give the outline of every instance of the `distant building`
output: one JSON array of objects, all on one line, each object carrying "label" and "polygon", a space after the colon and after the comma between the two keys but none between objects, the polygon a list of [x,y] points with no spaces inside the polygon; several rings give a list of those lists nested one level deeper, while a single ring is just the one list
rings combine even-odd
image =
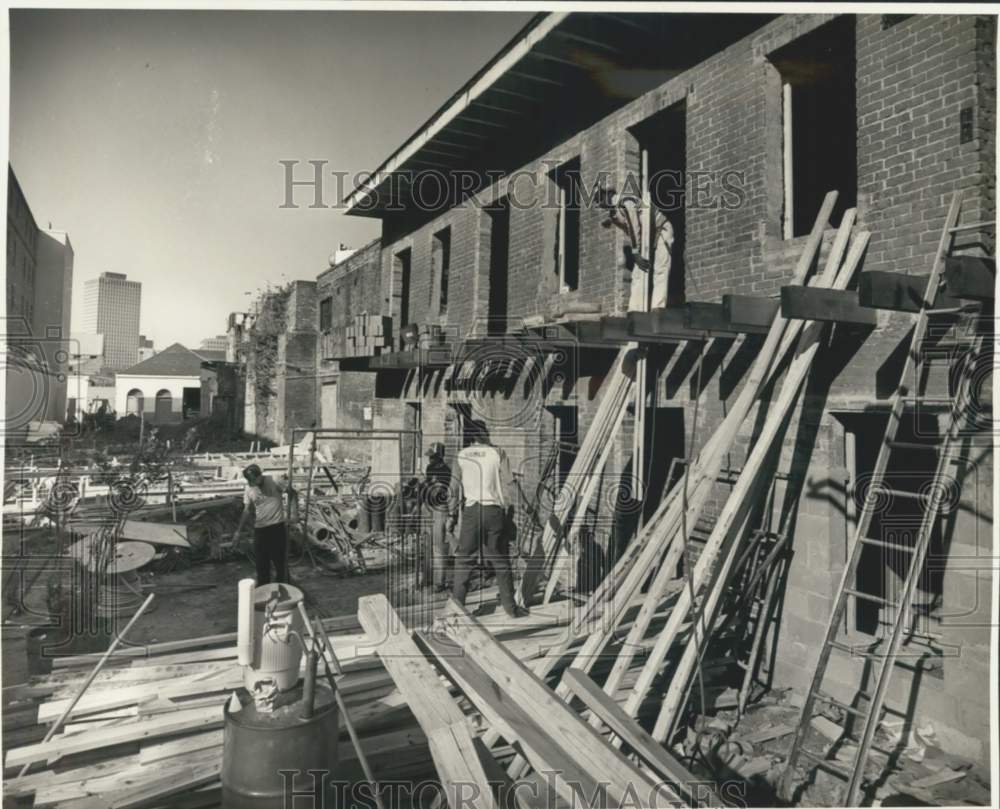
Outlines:
[{"label": "distant building", "polygon": [[68,419],[78,419],[83,412],[96,412],[102,405],[111,410],[114,405],[114,377],[102,372],[104,366],[103,335],[97,334],[73,333],[70,338],[69,345],[67,396],[66,410]]},{"label": "distant building", "polygon": [[127,274],[104,272],[96,279],[89,279],[84,286],[83,313],[83,331],[103,334],[106,369],[121,370],[136,364],[139,360],[139,330],[141,295],[141,283],[127,280]]},{"label": "distant building", "polygon": [[198,347],[201,350],[221,351],[224,352],[228,349],[229,339],[227,335],[218,335],[214,337],[204,338],[201,342]]},{"label": "distant building", "polygon": [[153,341],[143,335],[139,335],[138,360],[140,362],[150,358],[156,354]]},{"label": "distant building", "polygon": [[66,232],[39,228],[13,170],[8,167],[6,324],[4,329],[8,348],[5,432],[10,438],[24,432],[32,421],[62,421],[65,417],[66,395],[66,371],[65,354],[69,333],[74,252]]},{"label": "distant building", "polygon": [[168,423],[201,416],[202,363],[225,360],[224,353],[205,350],[193,351],[178,343],[174,343],[150,358],[117,373],[115,380],[115,410],[119,416],[143,413],[146,420],[155,423]]}]

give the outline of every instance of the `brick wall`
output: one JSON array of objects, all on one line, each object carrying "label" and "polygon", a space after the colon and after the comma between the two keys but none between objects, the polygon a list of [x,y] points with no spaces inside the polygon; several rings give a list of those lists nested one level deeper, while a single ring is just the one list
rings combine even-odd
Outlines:
[{"label": "brick wall", "polygon": [[[543,204],[551,191],[547,172],[569,159],[580,158],[582,188],[587,189],[604,172],[621,188],[637,168],[638,150],[633,128],[658,112],[683,103],[685,118],[684,162],[688,173],[685,262],[687,300],[718,301],[724,293],[774,295],[789,279],[804,240],[782,240],[782,78],[770,57],[775,51],[833,19],[831,15],[786,15],[679,75],[544,154],[465,204],[438,215],[384,221],[379,275],[379,312],[398,318],[400,277],[393,259],[403,249],[411,252],[410,321],[437,324],[431,256],[433,233],[451,227],[450,299],[446,325],[457,337],[477,332],[488,300],[490,222],[482,207],[504,195],[511,197],[508,317],[515,319],[539,313],[558,292],[553,271],[554,209]],[[885,28],[880,15],[861,15],[855,25],[858,223],[873,234],[861,270],[928,273],[952,191],[966,191],[963,222],[994,218],[995,21],[990,17],[913,15]],[[806,686],[843,560],[843,545],[831,544],[841,519],[828,494],[839,473],[843,438],[832,412],[863,412],[887,400],[899,376],[902,340],[907,339],[911,317],[882,313],[876,330],[866,334],[840,329],[820,351],[804,405],[787,426],[781,462],[792,479],[775,494],[789,518],[795,553],[779,640],[780,669],[777,684]],[[579,368],[559,384],[530,384],[528,372],[470,394],[451,388],[441,372],[416,373],[410,383],[381,397],[379,424],[400,427],[405,402],[420,402],[425,442],[449,437],[451,404],[467,403],[497,426],[494,437],[524,470],[529,489],[552,425],[545,407],[558,404],[577,404],[581,437],[590,425],[607,363],[588,349]],[[665,352],[658,390],[659,404],[684,408],[687,452],[697,451],[725,414],[760,346],[760,338],[745,337],[706,346],[686,345]],[[582,210],[578,298],[599,302],[606,313],[622,311],[630,279],[621,261],[623,236],[599,226],[599,211]],[[955,721],[948,704],[929,687],[918,708],[944,728]],[[630,440],[628,423],[610,460],[607,479],[612,481],[624,465]],[[969,517],[980,532],[992,517],[975,484],[966,495],[977,503]],[[977,628],[961,667],[962,677],[976,670],[984,627]],[[721,482],[698,533],[708,531],[731,486]],[[745,459],[750,430],[764,418],[754,413],[730,463],[738,470]],[[960,116],[967,105],[974,110],[973,138],[960,144]],[[959,240],[959,248],[992,252],[993,243],[974,235]],[[976,756],[986,748],[983,728],[972,723],[965,731],[981,743]],[[946,378],[939,368],[929,383],[933,392],[945,392]],[[978,480],[992,478],[991,459],[978,459]],[[962,588],[946,586],[946,602]],[[698,424],[693,424],[695,399],[699,399]]]},{"label": "brick wall", "polygon": [[[364,312],[377,313],[381,311],[380,240],[374,240],[359,249],[346,259],[317,276],[315,321],[316,327],[316,386],[309,394],[315,400],[314,410],[318,426],[352,429],[372,428],[372,420],[364,418],[366,408],[370,409],[374,394],[375,374],[363,372],[343,372],[337,361],[324,358],[322,351],[322,334],[319,329],[319,309],[321,301],[330,300],[331,329],[343,327],[357,314]],[[324,417],[322,398],[324,384],[336,383],[337,387],[335,424],[328,414]]]}]

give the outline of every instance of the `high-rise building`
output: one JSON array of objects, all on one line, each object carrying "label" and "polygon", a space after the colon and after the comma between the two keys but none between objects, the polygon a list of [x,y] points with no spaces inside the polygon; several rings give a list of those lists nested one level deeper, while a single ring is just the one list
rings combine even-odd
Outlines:
[{"label": "high-rise building", "polygon": [[139,331],[141,292],[141,283],[127,280],[127,274],[104,272],[98,278],[85,281],[84,289],[82,326],[84,332],[102,334],[104,338],[104,355],[108,370],[118,370],[130,367],[139,361]]},{"label": "high-rise building", "polygon": [[218,351],[226,351],[229,343],[229,339],[227,335],[217,335],[217,336],[202,339],[198,347],[199,350]]}]

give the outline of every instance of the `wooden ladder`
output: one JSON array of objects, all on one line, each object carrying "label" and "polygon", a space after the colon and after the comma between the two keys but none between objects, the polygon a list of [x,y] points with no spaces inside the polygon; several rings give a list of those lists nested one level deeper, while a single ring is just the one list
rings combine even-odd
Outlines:
[{"label": "wooden ladder", "polygon": [[[944,499],[942,486],[935,486],[928,497],[886,488],[884,481],[893,449],[936,449],[938,453],[934,482],[945,480],[950,450],[962,439],[971,375],[984,340],[980,332],[969,340],[960,360],[961,372],[952,401],[947,429],[937,443],[911,443],[895,441],[900,422],[912,389],[914,398],[920,398],[921,362],[929,321],[942,316],[953,317],[964,311],[976,311],[977,306],[932,310],[955,232],[987,228],[989,224],[957,227],[962,201],[961,190],[952,198],[925,293],[915,322],[908,356],[898,385],[892,397],[890,415],[861,514],[858,519],[849,558],[839,586],[814,676],[800,716],[797,732],[789,752],[780,786],[780,797],[790,801],[795,787],[796,766],[802,756],[812,760],[816,766],[844,779],[847,783],[843,806],[858,806],[867,760],[880,721],[884,700],[902,641],[915,586],[921,574],[935,524]],[[818,706],[829,706],[864,726],[859,739],[845,731],[845,736],[858,743],[852,763],[844,765],[806,748],[805,741]],[[876,492],[919,500],[923,507],[920,525],[912,545],[867,538],[877,501]],[[874,546],[910,560],[897,602],[854,589],[860,563],[865,546]],[[850,598],[875,603],[892,611],[889,633],[877,651],[861,651],[839,639]],[[877,670],[875,692],[860,690],[852,706],[822,690],[831,655],[835,652],[849,656],[864,655]]]}]

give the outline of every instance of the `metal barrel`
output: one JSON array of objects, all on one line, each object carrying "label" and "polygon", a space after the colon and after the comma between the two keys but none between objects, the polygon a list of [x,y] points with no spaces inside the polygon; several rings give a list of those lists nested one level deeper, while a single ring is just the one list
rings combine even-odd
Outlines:
[{"label": "metal barrel", "polygon": [[286,809],[299,803],[316,807],[333,806],[335,795],[329,784],[336,776],[338,765],[339,714],[333,693],[324,683],[316,682],[313,715],[307,719],[302,718],[302,685],[281,695],[273,713],[258,712],[250,694],[242,688],[235,692],[240,708],[232,711],[228,702],[224,709],[224,738],[222,774],[222,809]]}]

